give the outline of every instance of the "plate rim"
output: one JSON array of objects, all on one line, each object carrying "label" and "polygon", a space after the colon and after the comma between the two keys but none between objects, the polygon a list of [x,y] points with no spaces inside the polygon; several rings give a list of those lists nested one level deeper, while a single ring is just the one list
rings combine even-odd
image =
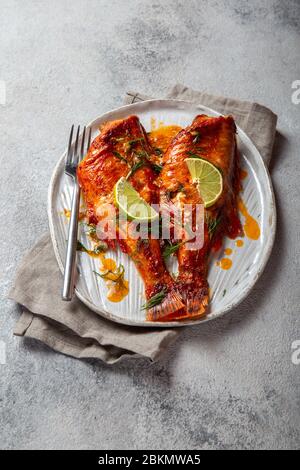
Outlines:
[{"label": "plate rim", "polygon": [[[118,317],[97,307],[91,302],[75,288],[75,294],[81,301],[93,311],[103,317],[116,323],[126,325],[138,327],[164,328],[190,326],[208,322],[220,318],[228,312],[239,305],[248,296],[263,272],[270,257],[273,247],[276,233],[277,223],[277,215],[275,195],[269,170],[260,153],[255,144],[241,128],[237,125],[238,135],[243,135],[243,141],[256,152],[261,166],[265,174],[267,182],[267,189],[270,195],[270,207],[272,218],[272,222],[271,229],[263,255],[260,266],[256,274],[250,280],[248,285],[242,292],[237,301],[231,302],[219,313],[210,317],[209,315],[199,319],[168,322],[150,322],[146,320],[139,322]],[[180,105],[192,107],[211,114],[221,116],[221,113],[200,103],[197,104],[187,100],[167,99],[151,99],[121,106],[104,113],[88,123],[86,127],[93,127],[97,121],[102,120],[111,114],[128,110],[130,115],[130,110],[152,104],[170,106],[175,108]],[[64,265],[60,256],[57,240],[55,234],[53,211],[53,200],[55,184],[59,174],[62,162],[65,157],[67,149],[65,149],[56,163],[51,176],[48,188],[47,205],[47,211],[50,234],[55,256],[60,270],[63,275],[64,271]],[[134,114],[138,114],[137,110]]]}]

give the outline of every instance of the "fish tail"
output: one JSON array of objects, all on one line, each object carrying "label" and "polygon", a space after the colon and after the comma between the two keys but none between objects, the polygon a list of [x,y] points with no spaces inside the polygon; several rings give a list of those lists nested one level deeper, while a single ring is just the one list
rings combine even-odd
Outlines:
[{"label": "fish tail", "polygon": [[209,289],[207,281],[203,279],[195,280],[194,279],[193,283],[185,282],[184,279],[178,279],[178,288],[181,294],[182,299],[185,305],[185,315],[184,315],[187,319],[196,318],[203,316],[206,312],[209,301]]},{"label": "fish tail", "polygon": [[152,307],[148,309],[146,317],[147,321],[170,321],[174,317],[178,318],[185,313],[185,307],[184,303],[180,294],[175,287],[172,287],[170,291],[166,295],[161,303]]}]

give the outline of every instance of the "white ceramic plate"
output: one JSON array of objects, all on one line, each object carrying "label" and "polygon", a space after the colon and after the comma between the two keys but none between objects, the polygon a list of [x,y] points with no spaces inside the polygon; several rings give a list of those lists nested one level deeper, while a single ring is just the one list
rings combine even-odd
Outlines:
[{"label": "white ceramic plate", "polygon": [[[145,312],[140,308],[145,301],[143,283],[133,263],[119,250],[107,254],[124,265],[130,291],[128,296],[119,303],[113,303],[107,300],[107,289],[103,281],[94,275],[93,270],[98,270],[99,260],[92,258],[85,253],[78,253],[77,262],[79,273],[76,289],[76,294],[83,303],[102,316],[120,323],[139,326],[159,326],[163,327],[178,326],[203,322],[216,318],[233,308],[248,295],[262,272],[270,255],[276,230],[276,211],[273,191],[268,171],[257,149],[243,131],[238,128],[239,146],[243,167],[249,175],[243,181],[243,192],[242,197],[250,214],[260,223],[261,237],[255,241],[244,238],[244,245],[241,249],[236,247],[233,240],[226,239],[223,246],[232,248],[233,253],[230,257],[233,263],[232,268],[226,271],[216,265],[217,256],[211,261],[208,278],[211,290],[211,299],[208,315],[200,320],[162,323],[145,321]],[[123,118],[131,114],[138,115],[147,132],[151,129],[151,119],[155,118],[157,123],[161,121],[165,124],[176,124],[186,128],[197,114],[219,115],[220,114],[206,107],[179,100],[152,100],[122,107],[107,113],[96,119],[88,125],[93,128],[93,138],[98,134],[98,126],[105,121]],[[48,210],[50,228],[55,254],[60,268],[63,272],[68,227],[68,221],[64,214],[64,209],[69,209],[71,205],[72,181],[64,173],[65,152],[60,158],[54,170],[49,187]],[[90,244],[82,232],[78,237],[85,245]]]}]

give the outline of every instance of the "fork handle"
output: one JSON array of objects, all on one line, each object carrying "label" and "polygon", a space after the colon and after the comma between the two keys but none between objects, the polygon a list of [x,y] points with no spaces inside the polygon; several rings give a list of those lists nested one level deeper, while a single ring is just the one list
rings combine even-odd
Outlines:
[{"label": "fork handle", "polygon": [[74,293],[75,286],[76,260],[76,256],[78,233],[79,206],[80,200],[80,187],[75,179],[73,193],[69,226],[67,247],[66,256],[64,275],[62,295],[62,300],[67,301],[71,301]]}]

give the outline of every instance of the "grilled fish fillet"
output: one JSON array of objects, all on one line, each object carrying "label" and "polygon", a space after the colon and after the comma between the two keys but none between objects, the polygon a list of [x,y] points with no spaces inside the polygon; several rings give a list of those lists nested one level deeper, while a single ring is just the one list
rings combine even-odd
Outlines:
[{"label": "grilled fish fillet", "polygon": [[198,115],[190,126],[178,133],[171,143],[163,158],[164,166],[159,178],[160,190],[160,202],[163,208],[173,204],[179,208],[186,204],[190,204],[192,208],[192,214],[196,210],[196,206],[202,202],[200,194],[190,174],[184,159],[195,155],[207,160],[213,164],[221,171],[223,178],[223,191],[219,198],[212,207],[204,210],[204,235],[203,246],[198,249],[188,249],[188,235],[184,232],[178,241],[182,243],[177,252],[179,267],[179,274],[177,280],[177,287],[186,305],[186,309],[173,319],[186,319],[196,318],[205,314],[209,300],[209,289],[207,277],[209,255],[211,251],[220,248],[224,236],[226,235],[232,238],[242,234],[242,227],[238,216],[237,197],[240,187],[238,153],[236,143],[236,127],[232,116],[210,117],[203,115]]},{"label": "grilled fish fillet", "polygon": [[[100,135],[95,138],[86,156],[78,168],[78,178],[87,207],[87,212],[90,223],[97,224],[101,217],[102,209],[113,203],[113,188],[120,177],[126,177],[131,170],[128,180],[140,195],[144,199],[149,203],[158,203],[159,195],[158,187],[155,182],[157,176],[154,165],[155,155],[148,141],[147,135],[137,116],[130,116],[125,119],[108,122],[101,127]],[[184,305],[171,277],[165,266],[161,253],[160,240],[150,238],[146,239],[131,237],[131,221],[117,225],[116,238],[122,251],[128,254],[134,262],[144,282],[146,299],[151,299],[157,294],[161,294],[162,302],[147,310],[148,319],[154,320],[173,315],[177,316],[183,311]],[[115,244],[115,240],[107,240],[111,247]]]}]

